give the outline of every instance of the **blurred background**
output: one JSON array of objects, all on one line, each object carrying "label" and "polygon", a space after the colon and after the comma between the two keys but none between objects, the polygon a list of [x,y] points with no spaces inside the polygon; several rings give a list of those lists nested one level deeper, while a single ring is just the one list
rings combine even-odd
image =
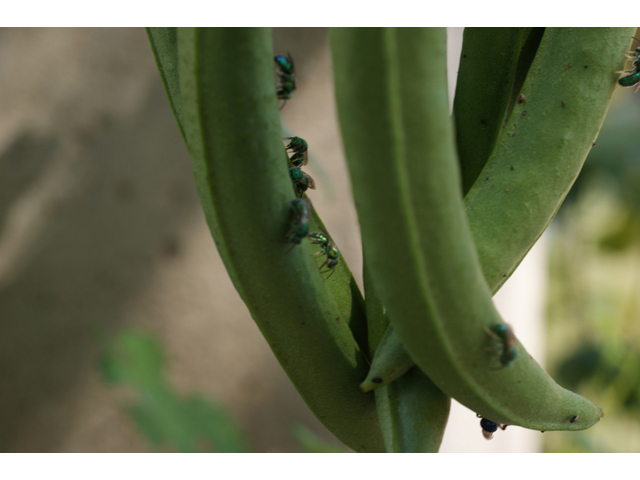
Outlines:
[{"label": "blurred background", "polygon": [[[233,451],[262,452],[338,451],[345,448],[314,418],[278,364],[230,282],[208,231],[195,189],[189,159],[170,110],[144,29],[4,29],[0,29],[0,290],[0,452],[106,452]],[[638,322],[640,275],[640,95],[619,87],[601,133],[576,186],[547,233],[499,294],[499,307],[526,347],[562,385],[584,394],[605,409],[606,417],[590,431],[569,434],[508,429],[486,443],[474,413],[455,405],[441,451],[552,451],[623,452],[640,450],[640,326]],[[336,122],[327,29],[274,29],[274,52],[293,54],[299,87],[281,112],[285,129],[310,144],[309,170],[319,187],[309,195],[359,282],[362,265],[358,226]],[[463,29],[449,29],[449,71],[454,83]]]}]

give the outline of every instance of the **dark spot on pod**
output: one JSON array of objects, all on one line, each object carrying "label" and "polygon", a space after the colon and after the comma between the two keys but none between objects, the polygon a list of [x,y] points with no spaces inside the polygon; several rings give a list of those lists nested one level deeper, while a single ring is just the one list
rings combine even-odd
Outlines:
[{"label": "dark spot on pod", "polygon": [[486,177],[485,180],[488,181],[489,179],[489,177]]},{"label": "dark spot on pod", "polygon": [[514,133],[510,136],[513,137],[517,134],[515,133]]},{"label": "dark spot on pod", "polygon": [[521,93],[518,97],[518,103],[520,104],[524,102],[525,100],[525,96],[522,94]]},{"label": "dark spot on pod", "polygon": [[563,101],[561,101],[561,104],[562,108],[565,108],[565,102]]},{"label": "dark spot on pod", "polygon": [[375,378],[373,378],[372,381],[374,383],[382,383],[383,380],[381,378],[377,377]]},{"label": "dark spot on pod", "polygon": [[570,421],[570,423],[575,423],[575,422],[578,418],[577,414],[576,416],[573,416]]},{"label": "dark spot on pod", "polygon": [[506,277],[507,275],[508,274],[504,274],[503,277]]},{"label": "dark spot on pod", "polygon": [[528,111],[523,111],[522,115],[525,116],[526,116],[527,112]]},{"label": "dark spot on pod", "polygon": [[486,120],[482,119],[480,121],[481,124],[486,124]]},{"label": "dark spot on pod", "polygon": [[465,54],[463,54],[463,58],[466,58],[468,56]]},{"label": "dark spot on pod", "polygon": [[514,170],[514,166],[512,164],[510,167],[511,172],[512,171]]},{"label": "dark spot on pod", "polygon": [[341,321],[340,320],[340,317],[336,317],[335,320],[337,322]]},{"label": "dark spot on pod", "polygon": [[541,431],[541,433],[545,433],[545,431]]},{"label": "dark spot on pod", "polygon": [[597,144],[595,141],[592,145],[592,147],[596,146]]},{"label": "dark spot on pod", "polygon": [[588,67],[588,65],[584,65],[584,68],[587,69]]}]

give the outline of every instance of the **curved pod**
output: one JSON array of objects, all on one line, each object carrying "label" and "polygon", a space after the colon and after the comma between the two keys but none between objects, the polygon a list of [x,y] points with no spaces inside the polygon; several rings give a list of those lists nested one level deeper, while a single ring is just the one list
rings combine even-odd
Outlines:
[{"label": "curved pod", "polygon": [[197,187],[206,218],[219,252],[235,286],[280,363],[315,415],[339,438],[354,450],[372,452],[385,451],[377,420],[373,397],[360,394],[357,385],[366,372],[367,363],[324,279],[319,275],[309,244],[305,242],[288,253],[290,246],[282,241],[291,214],[290,203],[295,197],[284,157],[273,76],[273,56],[269,29],[200,28],[178,29],[179,73],[183,123]]},{"label": "curved pod", "polygon": [[[503,322],[494,308],[469,228],[460,190],[460,180],[446,93],[445,33],[444,29],[338,29],[333,31],[332,44],[339,114],[368,264],[379,294],[400,339],[418,365],[441,390],[482,415],[496,422],[541,430],[576,430],[588,428],[600,419],[602,411],[586,399],[557,385],[519,344],[518,359],[508,368],[496,369],[496,358],[487,352],[491,340],[484,328]],[[555,40],[546,45],[547,49],[560,48]],[[610,39],[621,37],[619,31]]]},{"label": "curved pod", "polygon": [[[393,384],[383,386],[374,390],[378,419],[386,447],[388,453],[437,453],[442,441],[450,410],[450,397],[443,393],[419,368],[415,368]],[[366,301],[367,318],[369,327],[369,349],[377,353],[381,346],[381,338],[388,324],[383,306],[375,290],[367,263],[366,250],[363,276]]]}]

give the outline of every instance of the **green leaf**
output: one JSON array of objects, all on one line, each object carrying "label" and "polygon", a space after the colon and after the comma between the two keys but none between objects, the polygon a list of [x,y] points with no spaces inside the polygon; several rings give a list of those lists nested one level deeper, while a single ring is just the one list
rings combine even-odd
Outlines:
[{"label": "green leaf", "polygon": [[221,453],[238,453],[247,452],[248,449],[244,435],[238,425],[230,414],[225,408],[210,401],[198,396],[194,396],[184,400],[182,406],[184,416],[188,421],[194,437],[205,440],[208,443],[213,446],[214,451]]},{"label": "green leaf", "polygon": [[304,450],[309,453],[349,453],[346,449],[335,444],[326,441],[319,437],[306,427],[300,424],[297,424],[290,428],[292,434]]},{"label": "green leaf", "polygon": [[127,383],[139,397],[135,404],[127,409],[130,416],[139,429],[152,444],[157,445],[166,443],[183,452],[210,451],[225,452],[243,452],[247,450],[246,443],[239,427],[231,415],[220,405],[199,396],[181,398],[166,382],[164,373],[165,359],[161,344],[147,333],[125,330],[118,335],[112,345],[101,359],[101,366],[104,378],[115,383]]},{"label": "green leaf", "polygon": [[119,334],[105,353],[101,356],[100,365],[104,378],[108,381],[115,383],[127,383],[136,388],[147,389],[162,384],[162,370],[165,364],[165,360],[161,346],[157,340],[145,333],[132,330],[128,330]]}]

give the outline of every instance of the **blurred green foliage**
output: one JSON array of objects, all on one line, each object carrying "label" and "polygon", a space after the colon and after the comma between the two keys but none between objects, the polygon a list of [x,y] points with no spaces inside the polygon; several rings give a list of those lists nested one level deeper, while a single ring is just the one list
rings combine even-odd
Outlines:
[{"label": "blurred green foliage", "polygon": [[640,168],[640,95],[634,95],[632,89],[619,89],[599,136],[574,187],[553,223],[551,245],[548,332],[549,339],[548,362],[552,373],[559,383],[592,399],[605,410],[605,419],[592,429],[567,435],[562,433],[545,434],[545,450],[555,452],[640,452],[640,309]]},{"label": "blurred green foliage", "polygon": [[111,383],[126,385],[136,393],[137,399],[135,403],[127,407],[127,411],[141,433],[155,446],[167,445],[180,452],[207,452],[212,451],[224,453],[247,452],[247,444],[239,426],[226,409],[213,401],[197,395],[184,397],[179,395],[166,380],[164,371],[166,364],[165,357],[160,343],[147,333],[126,330],[118,334],[100,358],[100,369],[105,380]]},{"label": "blurred green foliage", "polygon": [[319,437],[307,428],[300,424],[296,424],[291,429],[292,434],[303,450],[309,453],[351,453],[346,448],[324,440]]}]

